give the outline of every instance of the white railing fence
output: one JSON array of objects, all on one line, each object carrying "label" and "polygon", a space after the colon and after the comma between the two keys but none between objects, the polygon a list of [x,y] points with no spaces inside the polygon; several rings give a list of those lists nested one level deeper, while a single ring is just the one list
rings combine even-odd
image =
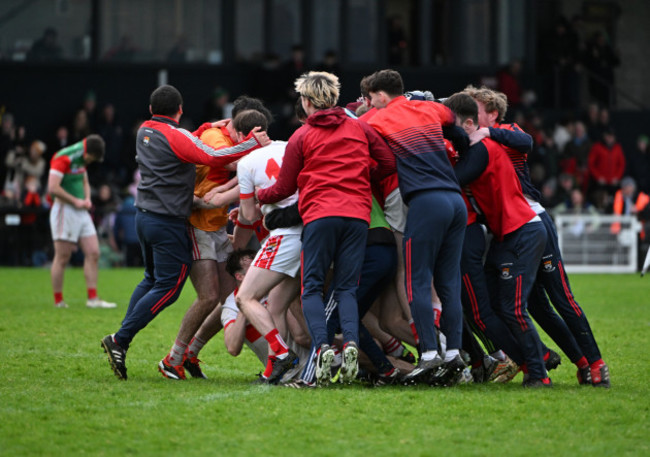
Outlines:
[{"label": "white railing fence", "polygon": [[641,223],[633,216],[595,215],[555,215],[554,219],[557,229],[560,249],[564,260],[565,267],[568,272],[585,273],[632,273],[637,271],[638,245],[638,234],[641,229]]}]

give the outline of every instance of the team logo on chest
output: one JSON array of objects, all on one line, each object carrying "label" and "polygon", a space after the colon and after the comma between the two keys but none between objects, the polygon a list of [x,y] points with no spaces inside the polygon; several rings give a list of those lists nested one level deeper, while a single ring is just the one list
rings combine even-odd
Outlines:
[{"label": "team logo on chest", "polygon": [[150,141],[150,137],[148,136],[144,136],[143,140],[143,144],[146,146],[148,146]]}]

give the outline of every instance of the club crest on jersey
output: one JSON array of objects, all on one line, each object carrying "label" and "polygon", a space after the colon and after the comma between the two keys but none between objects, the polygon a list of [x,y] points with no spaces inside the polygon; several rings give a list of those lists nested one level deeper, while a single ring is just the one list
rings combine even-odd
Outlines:
[{"label": "club crest on jersey", "polygon": [[501,269],[501,279],[507,280],[508,279],[512,279],[512,275],[510,273],[510,267],[508,266],[503,266]]},{"label": "club crest on jersey", "polygon": [[143,140],[143,144],[146,146],[148,146],[150,141],[150,137],[148,136],[144,136]]}]

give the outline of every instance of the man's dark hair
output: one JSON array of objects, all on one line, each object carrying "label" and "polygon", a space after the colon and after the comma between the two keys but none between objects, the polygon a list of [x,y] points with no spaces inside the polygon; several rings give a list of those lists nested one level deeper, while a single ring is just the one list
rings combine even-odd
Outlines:
[{"label": "man's dark hair", "polygon": [[242,267],[241,262],[244,258],[251,257],[249,258],[254,258],[256,254],[256,251],[251,249],[239,249],[234,251],[230,254],[227,259],[225,269],[230,275],[234,277],[237,272],[241,271]]},{"label": "man's dark hair", "polygon": [[294,109],[295,109],[295,113],[296,117],[301,123],[305,122],[308,116],[303,107],[301,98],[298,98],[296,101]]},{"label": "man's dark hair", "polygon": [[469,118],[472,119],[475,124],[478,125],[478,106],[475,100],[469,95],[460,91],[446,99],[443,104],[449,108],[459,117],[462,122]]},{"label": "man's dark hair", "polygon": [[85,142],[86,154],[91,157],[97,162],[102,162],[104,158],[105,150],[105,143],[102,137],[96,134],[92,134],[85,137]]},{"label": "man's dark hair", "polygon": [[265,115],[257,110],[250,109],[239,112],[236,116],[234,116],[232,121],[234,130],[242,133],[246,136],[256,127],[261,127],[262,132],[268,130],[268,122]]},{"label": "man's dark hair", "polygon": [[372,76],[364,76],[360,82],[360,91],[361,95],[365,98],[370,98],[370,96],[368,90],[368,79]]},{"label": "man's dark hair", "polygon": [[184,103],[180,92],[174,87],[170,85],[163,85],[153,91],[150,97],[151,110],[153,115],[172,116],[176,115],[179,111],[179,107]]},{"label": "man's dark hair", "polygon": [[395,70],[386,69],[378,71],[365,78],[365,89],[369,92],[367,93],[374,92],[375,93],[381,91],[392,97],[401,96],[404,92],[404,84],[401,75]]},{"label": "man's dark hair", "polygon": [[271,112],[266,108],[261,100],[256,98],[251,97],[244,95],[237,97],[233,103],[232,114],[233,119],[241,112],[245,110],[255,110],[261,113],[266,117],[268,126],[273,122],[273,116]]}]

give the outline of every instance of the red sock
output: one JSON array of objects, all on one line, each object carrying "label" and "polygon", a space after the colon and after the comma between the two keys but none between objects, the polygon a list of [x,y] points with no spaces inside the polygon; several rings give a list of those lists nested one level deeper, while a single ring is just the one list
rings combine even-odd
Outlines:
[{"label": "red sock", "polygon": [[88,288],[87,291],[88,295],[88,299],[91,300],[97,298],[97,292],[96,288]]},{"label": "red sock", "polygon": [[288,348],[286,344],[280,335],[277,329],[274,329],[268,333],[265,337],[269,344],[272,350],[276,356],[284,354],[288,352]]},{"label": "red sock", "polygon": [[272,355],[269,355],[267,360],[267,364],[265,368],[265,370],[262,375],[263,377],[267,378],[271,375],[273,368],[273,363],[276,359],[276,357]]},{"label": "red sock", "polygon": [[547,385],[551,383],[550,378],[547,377],[542,379],[542,383]]},{"label": "red sock", "polygon": [[601,368],[604,364],[605,366],[604,360],[603,362],[602,358],[590,364],[590,368],[593,370],[597,370]]},{"label": "red sock", "polygon": [[520,367],[522,371],[526,374],[528,373],[528,369],[526,364],[525,363],[520,366]]},{"label": "red sock", "polygon": [[401,354],[403,350],[400,341],[393,337],[392,336],[388,342],[383,345],[384,352],[389,355],[393,355],[393,356],[397,357]]},{"label": "red sock", "polygon": [[62,292],[54,292],[54,300],[55,304],[60,302],[63,301],[63,296]]},{"label": "red sock", "polygon": [[586,358],[584,356],[575,363],[576,365],[579,369],[583,369],[589,367],[589,364]]}]

